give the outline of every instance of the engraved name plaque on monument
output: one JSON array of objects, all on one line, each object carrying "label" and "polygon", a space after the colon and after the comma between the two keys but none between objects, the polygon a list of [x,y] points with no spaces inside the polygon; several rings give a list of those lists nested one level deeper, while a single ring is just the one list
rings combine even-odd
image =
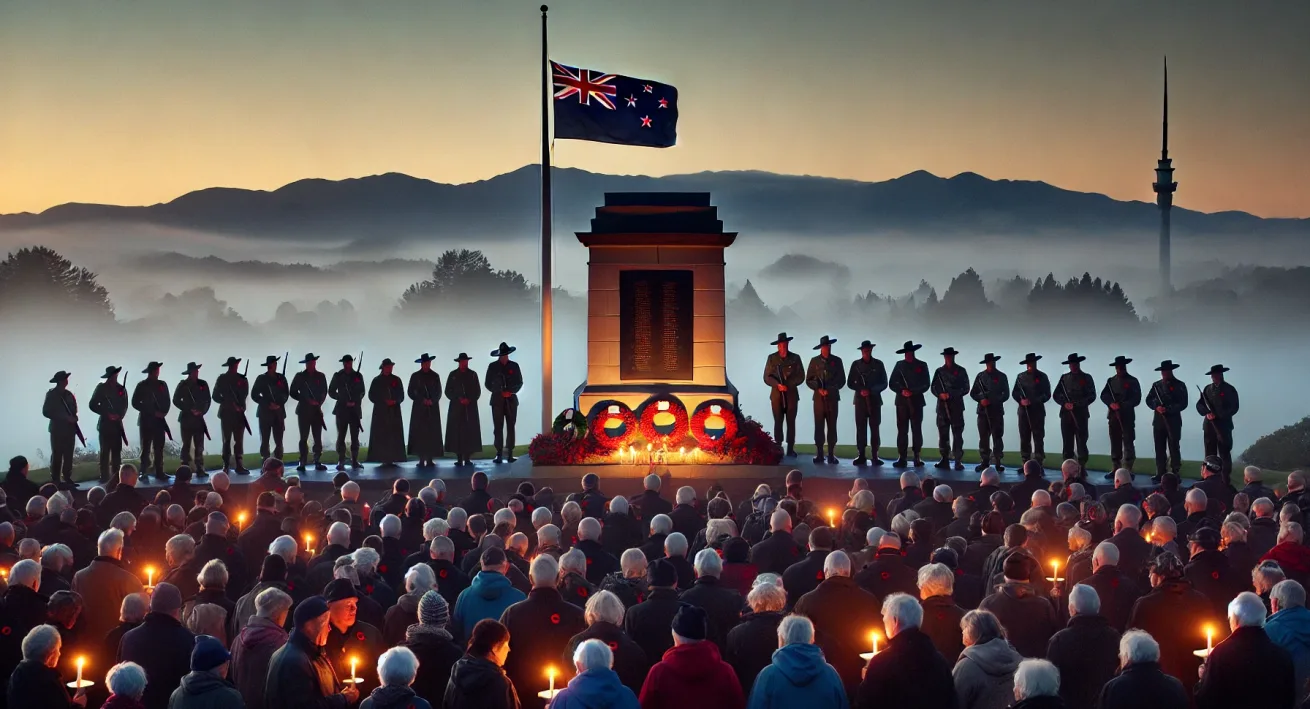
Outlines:
[{"label": "engraved name plaque on monument", "polygon": [[620,378],[624,380],[691,380],[693,376],[693,271],[637,271],[620,271]]}]

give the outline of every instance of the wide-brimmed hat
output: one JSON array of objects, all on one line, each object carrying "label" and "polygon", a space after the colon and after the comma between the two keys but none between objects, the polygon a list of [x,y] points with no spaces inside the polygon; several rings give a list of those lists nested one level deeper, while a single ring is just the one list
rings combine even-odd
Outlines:
[{"label": "wide-brimmed hat", "polygon": [[1173,371],[1179,368],[1181,366],[1170,360],[1163,360],[1160,365],[1160,366],[1155,369],[1155,371]]},{"label": "wide-brimmed hat", "polygon": [[1133,361],[1132,359],[1121,355],[1117,356],[1113,362],[1111,362],[1109,366],[1116,367],[1125,366]]},{"label": "wide-brimmed hat", "polygon": [[435,361],[435,357],[428,353],[424,353],[419,358],[415,360],[415,363],[421,363],[419,364]]},{"label": "wide-brimmed hat", "polygon": [[238,364],[242,361],[241,358],[229,356],[222,366],[229,367]]},{"label": "wide-brimmed hat", "polygon": [[896,354],[904,354],[916,351],[922,348],[922,345],[910,341],[906,341],[901,349],[896,350]]},{"label": "wide-brimmed hat", "polygon": [[1076,353],[1071,353],[1061,364],[1067,365],[1084,362],[1087,358]]},{"label": "wide-brimmed hat", "polygon": [[312,353],[307,353],[304,357],[299,363],[304,364],[311,362],[317,361],[320,357],[316,355]]},{"label": "wide-brimmed hat", "polygon": [[1002,358],[1000,356],[993,353],[987,353],[979,363],[982,364],[994,363],[1000,360]]},{"label": "wide-brimmed hat", "polygon": [[516,347],[511,347],[505,342],[501,342],[496,350],[490,352],[490,356],[496,357],[509,355],[516,351]]},{"label": "wide-brimmed hat", "polygon": [[71,376],[69,372],[60,370],[50,379],[50,383],[56,383],[60,382],[65,381]]},{"label": "wide-brimmed hat", "polygon": [[339,361],[340,363],[353,362],[355,358],[350,354],[345,354]]},{"label": "wide-brimmed hat", "polygon": [[861,351],[874,348],[877,345],[866,339],[861,342],[858,348]]},{"label": "wide-brimmed hat", "polygon": [[470,361],[472,358],[465,353],[461,352],[458,357],[457,357],[452,361],[459,362]]},{"label": "wide-brimmed hat", "polygon": [[1038,360],[1042,359],[1042,356],[1035,353],[1030,352],[1025,355],[1024,359],[1021,360],[1020,363],[1025,365],[1030,364],[1036,364]]},{"label": "wide-brimmed hat", "polygon": [[149,374],[150,372],[159,370],[162,366],[162,362],[151,361],[147,366],[142,372],[144,374]]},{"label": "wide-brimmed hat", "polygon": [[200,370],[202,365],[198,363],[194,362],[189,362],[185,371],[181,374],[189,374]]},{"label": "wide-brimmed hat", "polygon": [[385,358],[379,365],[379,370],[388,366],[394,366],[395,362],[388,358]]},{"label": "wide-brimmed hat", "polygon": [[776,340],[770,343],[772,345],[777,345],[786,342],[791,342],[794,338],[787,335],[785,331],[779,333]]},{"label": "wide-brimmed hat", "polygon": [[947,347],[939,353],[943,356],[950,356],[954,357],[960,353],[952,347]]},{"label": "wide-brimmed hat", "polygon": [[263,366],[268,366],[277,364],[280,360],[279,356],[271,355],[267,356],[265,362],[264,360]]},{"label": "wide-brimmed hat", "polygon": [[116,375],[123,370],[122,368],[110,365],[112,366],[106,366],[105,373],[99,378],[103,379],[107,379],[112,376]]},{"label": "wide-brimmed hat", "polygon": [[1210,375],[1221,374],[1232,370],[1220,364],[1214,364],[1207,373]]},{"label": "wide-brimmed hat", "polygon": [[825,335],[820,338],[819,343],[812,349],[817,350],[825,346],[830,346],[838,341],[837,340],[828,336],[829,335]]}]

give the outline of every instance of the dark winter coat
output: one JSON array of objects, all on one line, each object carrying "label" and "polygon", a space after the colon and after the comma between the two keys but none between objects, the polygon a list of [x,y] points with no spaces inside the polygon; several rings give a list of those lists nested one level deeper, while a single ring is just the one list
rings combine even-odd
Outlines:
[{"label": "dark winter coat", "polygon": [[488,659],[466,654],[452,668],[450,680],[445,691],[442,703],[443,709],[520,709],[519,697],[513,684],[503,670]]},{"label": "dark winter coat", "polygon": [[622,553],[629,548],[639,547],[643,540],[643,528],[639,521],[629,514],[619,514],[610,512],[604,516],[601,534],[601,546],[611,555],[616,558],[621,557]]},{"label": "dark winter coat", "polygon": [[810,618],[815,628],[815,642],[823,651],[825,657],[839,673],[848,692],[853,694],[860,681],[860,671],[864,663],[859,655],[870,647],[870,629],[883,627],[881,611],[875,598],[862,589],[849,577],[835,576],[827,579],[814,590],[802,597],[795,606],[794,613]]},{"label": "dark winter coat", "polygon": [[268,619],[256,616],[250,619],[248,624],[232,642],[231,652],[232,656],[229,675],[235,683],[247,709],[264,709],[269,706],[264,700],[270,660],[276,651],[285,644],[289,636],[286,631]]},{"label": "dark winter coat", "polygon": [[597,621],[568,641],[563,658],[565,666],[572,666],[573,653],[581,643],[591,639],[596,639],[605,643],[611,650],[613,657],[612,667],[622,684],[632,690],[634,697],[639,692],[651,665],[642,648],[617,626],[603,621]]},{"label": "dark winter coat", "polygon": [[635,518],[645,523],[645,527],[649,527],[649,521],[659,514],[669,515],[673,509],[673,505],[661,497],[658,492],[646,490],[642,493],[629,499],[630,507]]},{"label": "dark winter coat", "polygon": [[1121,632],[1127,628],[1128,619],[1137,600],[1143,594],[1136,583],[1115,566],[1107,565],[1101,567],[1089,577],[1079,582],[1093,588],[1097,591],[1100,601],[1100,612],[1109,622],[1112,627]]},{"label": "dark winter coat", "polygon": [[239,535],[237,544],[240,548],[247,564],[245,578],[258,578],[264,558],[267,554],[269,546],[275,539],[282,535],[282,519],[273,512],[266,510],[257,510],[253,521]]},{"label": "dark winter coat", "polygon": [[22,661],[21,643],[30,630],[47,622],[47,606],[49,599],[46,595],[22,585],[14,585],[7,589],[0,604],[0,671],[10,671]]},{"label": "dark winter coat", "polygon": [[659,658],[673,646],[671,634],[672,622],[681,605],[676,589],[660,588],[652,588],[646,600],[629,609],[625,615],[624,629],[628,636],[641,647],[648,659]]},{"label": "dark winter coat", "polygon": [[699,510],[691,505],[680,504],[675,506],[669,515],[673,522],[672,531],[684,534],[690,544],[698,532],[706,527],[706,520]]},{"label": "dark winter coat", "polygon": [[437,590],[447,602],[452,609],[458,599],[460,593],[470,585],[470,578],[457,565],[449,561],[432,559],[427,562],[434,572],[437,580]]},{"label": "dark winter coat", "polygon": [[570,639],[586,628],[583,611],[565,600],[555,588],[543,587],[532,589],[525,599],[508,607],[498,619],[510,632],[510,650],[503,669],[523,697],[535,698],[537,693],[548,689],[548,680],[541,669],[558,662],[561,650]]},{"label": "dark winter coat", "polygon": [[104,638],[118,622],[123,598],[129,594],[142,592],[144,588],[139,579],[128,570],[121,561],[108,557],[96,557],[91,564],[74,575],[73,590],[83,596],[84,608],[81,615],[82,631],[87,638]]},{"label": "dark winter coat", "polygon": [[649,563],[661,558],[665,558],[665,541],[667,538],[667,534],[652,534],[640,548]]},{"label": "dark winter coat", "polygon": [[681,593],[681,601],[704,609],[708,617],[708,638],[720,648],[720,655],[726,650],[728,632],[739,623],[745,603],[739,592],[721,585],[718,578],[711,576],[698,577],[693,587]]},{"label": "dark winter coat", "polygon": [[723,586],[735,590],[744,598],[748,595],[759,573],[757,568],[751,563],[737,563],[725,561],[719,578]]},{"label": "dark winter coat", "polygon": [[1290,654],[1272,641],[1261,627],[1239,627],[1227,638],[1215,645],[1205,664],[1205,669],[1195,693],[1197,709],[1247,709],[1292,707],[1298,692],[1294,684],[1295,672]]},{"label": "dark winter coat", "polygon": [[432,709],[432,705],[426,700],[418,696],[411,686],[387,686],[374,689],[369,696],[361,702],[359,709]]},{"label": "dark winter coat", "polygon": [[957,605],[952,597],[937,595],[922,600],[923,618],[919,629],[931,638],[934,645],[944,658],[957,659],[964,648],[962,629],[959,623],[967,612]]},{"label": "dark winter coat", "polygon": [[439,707],[448,684],[453,666],[463,655],[463,650],[456,644],[448,631],[432,626],[415,624],[407,629],[403,646],[411,650],[419,661],[419,668],[415,679],[411,686],[418,696]]},{"label": "dark winter coat", "polygon": [[824,564],[830,551],[826,550],[815,550],[809,552],[798,561],[787,568],[782,574],[783,586],[787,593],[787,599],[788,607],[794,607],[800,597],[813,590],[824,580]]},{"label": "dark winter coat", "polygon": [[182,678],[181,683],[173,692],[168,702],[168,709],[236,709],[242,707],[242,697],[236,688],[228,681],[211,672],[191,672]]},{"label": "dark winter coat", "polygon": [[732,665],[745,693],[749,695],[756,676],[772,662],[772,656],[778,645],[777,634],[778,626],[786,614],[780,611],[766,611],[744,615],[738,625],[728,632],[726,651],[722,658]]},{"label": "dark winter coat", "polygon": [[1119,664],[1118,657],[1120,634],[1103,615],[1079,615],[1070,619],[1066,628],[1056,633],[1050,640],[1045,657],[1058,668],[1061,679],[1059,693],[1068,709],[1095,709],[1102,687],[1114,677]]},{"label": "dark winter coat", "polygon": [[1272,549],[1277,543],[1277,537],[1279,530],[1278,520],[1274,518],[1262,518],[1258,517],[1251,520],[1251,526],[1248,532],[1247,541],[1252,554],[1256,559],[1260,559]]},{"label": "dark winter coat", "polygon": [[[481,429],[479,419],[479,411],[477,403],[482,392],[477,374],[470,369],[455,369],[448,373],[445,388],[445,394],[448,401],[444,446],[447,452],[466,457],[482,451]],[[460,403],[461,398],[469,400],[467,405]],[[486,506],[476,509],[479,513],[486,510]],[[474,510],[464,508],[472,514]]]},{"label": "dark winter coat", "polygon": [[1058,629],[1054,606],[1048,600],[1037,595],[1032,586],[1025,583],[1005,583],[980,603],[979,609],[992,612],[1006,629],[1008,640],[1023,657],[1043,657],[1051,637]]},{"label": "dark winter coat", "polygon": [[609,553],[605,549],[599,542],[592,540],[579,540],[573,547],[583,552],[586,557],[587,569],[586,578],[593,584],[599,584],[607,574],[622,570],[617,558]]},{"label": "dark winter coat", "polygon": [[1237,593],[1250,587],[1251,579],[1249,570],[1243,574],[1238,574],[1231,569],[1228,559],[1220,551],[1206,550],[1198,553],[1191,557],[1185,569],[1185,577],[1195,589],[1209,598],[1215,609],[1216,615],[1220,617],[1226,616],[1227,605]]},{"label": "dark winter coat", "polygon": [[696,579],[695,571],[691,562],[684,556],[665,557],[672,564],[678,575],[678,590],[684,591],[692,587]]},{"label": "dark winter coat", "polygon": [[409,593],[400,597],[394,605],[385,611],[383,624],[381,629],[386,646],[390,647],[398,644],[404,640],[406,630],[409,626],[418,622],[418,601],[424,593]]},{"label": "dark winter coat", "polygon": [[1188,709],[1190,703],[1188,694],[1180,680],[1163,672],[1158,662],[1133,663],[1125,668],[1105,685],[1100,692],[1097,707],[1101,709]]},{"label": "dark winter coat", "polygon": [[1137,601],[1129,618],[1128,627],[1146,631],[1160,644],[1160,665],[1166,674],[1182,679],[1186,678],[1184,689],[1194,686],[1191,678],[1196,677],[1200,659],[1193,654],[1204,640],[1198,629],[1208,624],[1220,628],[1226,626],[1226,620],[1216,616],[1214,606],[1207,597],[1194,589],[1189,581],[1182,579],[1165,581]]},{"label": "dark winter coat", "polygon": [[880,549],[871,562],[855,575],[855,583],[875,597],[880,605],[882,600],[893,593],[902,592],[918,598],[917,572],[907,564],[904,558],[897,549]]},{"label": "dark winter coat", "polygon": [[601,582],[599,589],[612,592],[623,602],[625,609],[630,608],[643,601],[648,593],[648,586],[645,578],[628,578],[623,576],[622,572],[608,574]]},{"label": "dark winter coat", "polygon": [[791,533],[769,533],[762,541],[753,545],[751,549],[750,562],[757,567],[759,574],[767,573],[782,574],[793,564],[799,562],[802,552]]},{"label": "dark winter coat", "polygon": [[202,567],[210,560],[218,559],[224,563],[229,573],[229,579],[226,589],[227,596],[234,602],[242,596],[248,588],[247,563],[240,547],[217,535],[206,534],[201,539],[195,550],[194,562]]},{"label": "dark winter coat", "polygon": [[[407,451],[410,455],[429,460],[441,457],[444,453],[443,432],[440,405],[440,401],[443,391],[439,374],[435,371],[421,369],[412,373],[408,382],[407,393],[411,401],[410,426],[407,442]],[[431,404],[424,404],[427,399]]]},{"label": "dark winter coat", "polygon": [[141,626],[125,634],[119,648],[117,662],[135,662],[144,669],[148,680],[142,700],[148,709],[165,709],[168,705],[172,692],[190,671],[190,657],[194,644],[194,634],[183,626],[181,622],[169,615],[152,612],[147,614]]},{"label": "dark winter coat", "polygon": [[959,568],[967,573],[982,576],[983,567],[990,555],[1003,544],[1003,537],[999,534],[986,534],[970,542],[959,564]]},{"label": "dark winter coat", "polygon": [[731,666],[722,660],[714,643],[702,641],[672,648],[650,669],[639,696],[642,709],[744,709],[745,698],[738,680]]},{"label": "dark winter coat", "polygon": [[853,709],[954,709],[958,706],[952,673],[952,665],[937,652],[930,639],[917,629],[907,629],[897,634],[869,661],[852,704]]},{"label": "dark winter coat", "polygon": [[7,679],[7,695],[8,706],[13,709],[75,709],[58,669],[47,667],[42,661],[23,660]]},{"label": "dark winter coat", "polygon": [[1147,560],[1151,559],[1152,545],[1143,538],[1138,530],[1129,528],[1116,533],[1107,540],[1115,545],[1119,552],[1119,558],[1118,567],[1130,578],[1136,581],[1146,578],[1145,573]]},{"label": "dark winter coat", "polygon": [[566,498],[566,502],[570,501],[578,503],[582,511],[583,517],[592,517],[600,521],[604,518],[609,499],[598,490],[593,489],[572,493]]},{"label": "dark winter coat", "polygon": [[292,632],[287,643],[273,654],[268,667],[265,697],[265,706],[280,709],[345,709],[349,706],[344,695],[340,693],[343,687],[325,650],[297,631]]}]

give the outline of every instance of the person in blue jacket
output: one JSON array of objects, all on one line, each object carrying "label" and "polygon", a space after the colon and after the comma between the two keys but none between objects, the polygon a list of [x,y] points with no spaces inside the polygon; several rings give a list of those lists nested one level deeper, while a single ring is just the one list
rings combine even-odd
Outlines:
[{"label": "person in blue jacket", "polygon": [[506,575],[509,563],[504,551],[497,547],[489,547],[481,553],[480,564],[481,570],[473,579],[469,587],[463,590],[457,598],[451,626],[452,635],[460,643],[466,641],[475,625],[482,619],[498,620],[509,606],[526,599],[526,595],[513,587]]},{"label": "person in blue jacket", "polygon": [[613,655],[609,646],[598,639],[590,639],[580,643],[573,655],[575,666],[578,674],[570,680],[565,688],[560,689],[549,705],[550,709],[640,709],[638,699],[631,689],[623,685],[617,673],[612,669]]},{"label": "person in blue jacket", "polygon": [[813,644],[814,626],[805,616],[791,615],[782,620],[778,627],[779,649],[773,653],[771,664],[763,669],[756,679],[749,698],[747,709],[794,709],[802,706],[808,709],[844,709],[849,706],[842,681],[836,670],[826,662],[821,649]]}]

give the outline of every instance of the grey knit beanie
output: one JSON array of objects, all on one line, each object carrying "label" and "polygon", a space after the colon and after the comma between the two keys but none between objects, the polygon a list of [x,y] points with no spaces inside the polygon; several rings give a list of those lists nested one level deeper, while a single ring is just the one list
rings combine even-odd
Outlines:
[{"label": "grey knit beanie", "polygon": [[420,598],[418,606],[418,619],[421,624],[433,626],[445,629],[449,622],[449,609],[446,600],[436,591],[429,590]]}]

